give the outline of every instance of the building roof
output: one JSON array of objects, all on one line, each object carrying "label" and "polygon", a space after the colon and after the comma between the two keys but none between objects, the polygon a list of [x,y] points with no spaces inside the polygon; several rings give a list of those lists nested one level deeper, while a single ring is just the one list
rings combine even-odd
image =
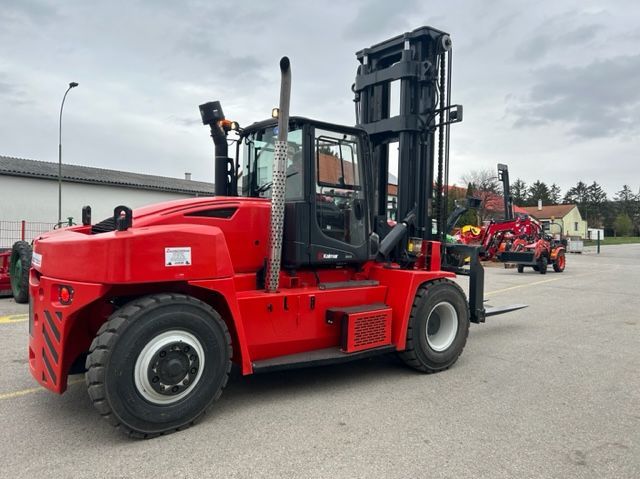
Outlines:
[{"label": "building roof", "polygon": [[539,219],[547,219],[552,217],[557,218],[562,218],[568,214],[572,210],[578,206],[574,204],[564,204],[560,205],[555,205],[543,206],[540,211],[537,206],[524,207],[527,213]]},{"label": "building roof", "polygon": [[[62,163],[62,177],[64,181],[70,182],[134,188],[140,189],[189,194],[201,196],[214,194],[214,187],[211,183],[151,175],[68,164]],[[58,179],[58,163],[10,157],[0,155],[0,175],[47,179]]]}]

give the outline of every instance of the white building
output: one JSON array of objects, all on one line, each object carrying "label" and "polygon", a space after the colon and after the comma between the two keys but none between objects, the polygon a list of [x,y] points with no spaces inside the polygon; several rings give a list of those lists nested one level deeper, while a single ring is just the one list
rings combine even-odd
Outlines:
[{"label": "white building", "polygon": [[[62,164],[62,220],[73,217],[74,222],[81,223],[81,208],[88,204],[92,209],[92,218],[94,223],[113,215],[113,209],[120,204],[133,208],[164,201],[197,196],[212,196],[214,191],[213,184],[195,181],[74,165]],[[26,224],[26,239],[30,240],[33,235],[51,229],[58,219],[58,163],[47,162],[0,156],[0,247],[10,247],[13,241],[20,239],[22,221]]]}]

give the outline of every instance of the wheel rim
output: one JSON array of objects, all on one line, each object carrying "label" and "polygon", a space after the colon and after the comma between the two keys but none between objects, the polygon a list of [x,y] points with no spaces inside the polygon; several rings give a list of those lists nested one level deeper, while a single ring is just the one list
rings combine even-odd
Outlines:
[{"label": "wheel rim", "polygon": [[174,403],[185,397],[193,390],[200,380],[205,363],[204,350],[199,340],[193,334],[179,330],[173,330],[161,334],[153,338],[143,349],[138,356],[134,369],[134,376],[136,388],[143,398],[152,403],[165,405]]},{"label": "wheel rim", "polygon": [[427,342],[430,348],[438,352],[444,351],[451,346],[456,336],[458,328],[458,315],[456,309],[449,302],[440,302],[430,312],[427,320],[426,335]]},{"label": "wheel rim", "polygon": [[21,261],[18,257],[15,262],[14,262],[10,271],[10,280],[12,291],[14,296],[18,296],[20,292],[20,284],[22,280],[22,265]]}]

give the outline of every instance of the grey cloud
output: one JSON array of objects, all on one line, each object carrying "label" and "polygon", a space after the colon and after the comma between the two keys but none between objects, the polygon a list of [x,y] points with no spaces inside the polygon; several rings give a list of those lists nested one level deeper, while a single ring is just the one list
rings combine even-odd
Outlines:
[{"label": "grey cloud", "polygon": [[514,54],[514,59],[519,61],[532,62],[542,59],[549,53],[563,54],[566,47],[573,46],[585,46],[595,39],[600,32],[605,28],[597,23],[589,23],[575,27],[573,25],[577,22],[591,20],[590,16],[577,15],[576,13],[565,13],[545,22],[538,27],[536,33],[516,47]]},{"label": "grey cloud", "polygon": [[374,0],[367,2],[363,2],[354,16],[353,20],[347,24],[343,34],[346,38],[356,38],[369,37],[377,32],[384,31],[391,27],[400,32],[420,25],[413,25],[413,21],[402,21],[404,15],[415,11],[418,2],[415,0],[408,0],[400,2],[395,2],[387,0]]},{"label": "grey cloud", "polygon": [[533,71],[534,85],[524,100],[510,106],[510,113],[515,116],[514,126],[519,127],[553,124],[566,125],[575,137],[588,138],[625,135],[638,129],[640,114],[637,107],[640,103],[640,92],[637,81],[640,76],[640,55],[633,56],[620,56],[604,60],[596,61],[585,66],[575,67],[566,67],[558,64]]},{"label": "grey cloud", "polygon": [[24,105],[28,103],[26,92],[17,84],[11,81],[6,74],[0,72],[0,100],[9,104],[16,106]]},{"label": "grey cloud", "polygon": [[37,0],[3,0],[0,10],[0,25],[7,23],[13,23],[18,22],[23,23],[28,22],[34,24],[50,24],[59,20],[59,14],[57,8],[45,1]]}]

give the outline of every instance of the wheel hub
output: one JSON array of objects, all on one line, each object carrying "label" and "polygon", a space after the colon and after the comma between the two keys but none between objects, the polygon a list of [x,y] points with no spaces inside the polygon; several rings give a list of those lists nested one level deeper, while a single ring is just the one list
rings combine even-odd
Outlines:
[{"label": "wheel hub", "polygon": [[158,393],[167,396],[172,396],[180,393],[185,390],[195,377],[199,369],[199,356],[189,345],[179,341],[170,343],[159,350],[154,354],[149,364],[147,373],[148,379],[152,389]]},{"label": "wheel hub", "polygon": [[428,345],[435,351],[440,352],[444,351],[449,348],[454,341],[458,330],[458,315],[453,305],[447,302],[440,302],[431,311],[427,319],[426,330],[426,337]]},{"label": "wheel hub", "polygon": [[204,364],[204,350],[196,337],[185,331],[169,331],[154,338],[143,348],[136,361],[134,373],[136,386],[141,395],[150,402],[161,404],[166,404],[176,402],[190,392],[199,380]]}]

